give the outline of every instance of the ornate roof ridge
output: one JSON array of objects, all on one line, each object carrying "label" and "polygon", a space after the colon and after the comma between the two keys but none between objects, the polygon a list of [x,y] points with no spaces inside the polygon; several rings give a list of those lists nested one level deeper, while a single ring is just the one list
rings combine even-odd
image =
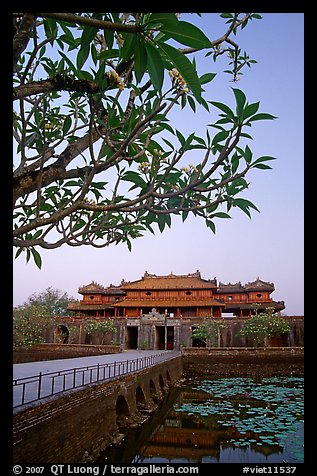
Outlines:
[{"label": "ornate roof ridge", "polygon": [[142,278],[142,280],[149,278],[167,279],[174,278],[181,278],[194,277],[201,278],[201,275],[198,269],[197,271],[193,273],[183,274],[176,274],[171,271],[168,275],[161,275],[151,274],[146,271],[145,272]]},{"label": "ornate roof ridge", "polygon": [[274,283],[270,282],[267,282],[260,279],[259,277],[259,275],[255,281],[249,282],[244,285],[246,289],[254,288],[259,289],[267,288],[271,289],[275,289]]},{"label": "ornate roof ridge", "polygon": [[[206,282],[214,282],[216,281],[216,277],[213,279],[205,279],[201,277],[201,274],[199,270],[194,271],[196,272],[185,274],[175,274],[172,270],[169,274],[165,275],[159,275],[148,273],[146,270],[141,280],[133,281],[134,282],[141,281],[145,279],[152,279],[150,278],[159,279],[168,279],[191,278],[198,278]],[[124,282],[125,284],[128,282]]]},{"label": "ornate roof ridge", "polygon": [[243,284],[242,286],[241,281],[239,281],[235,283],[230,283],[232,282],[226,283],[224,283],[219,281],[219,287],[226,287],[231,286],[229,287],[234,287],[238,286],[239,287],[243,287]]},{"label": "ornate roof ridge", "polygon": [[94,281],[92,281],[92,282],[86,285],[81,286],[78,288],[78,292],[81,293],[97,292],[101,293],[105,292],[105,288],[101,285],[98,283]]}]

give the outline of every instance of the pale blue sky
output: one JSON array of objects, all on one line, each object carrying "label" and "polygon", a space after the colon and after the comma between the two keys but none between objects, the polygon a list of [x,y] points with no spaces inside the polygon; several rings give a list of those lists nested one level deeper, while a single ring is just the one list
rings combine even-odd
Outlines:
[{"label": "pale blue sky", "polygon": [[[175,216],[171,228],[154,236],[150,233],[132,243],[132,253],[123,244],[102,249],[64,247],[54,250],[40,250],[43,262],[42,269],[38,269],[32,261],[26,264],[23,257],[15,261],[13,279],[14,305],[22,304],[32,293],[44,291],[49,285],[80,299],[77,288],[94,280],[105,286],[111,284],[120,284],[122,277],[126,280],[136,280],[141,278],[145,271],[160,275],[172,273],[185,274],[200,270],[203,278],[215,278],[224,283],[240,281],[244,284],[257,278],[274,283],[276,289],[272,296],[276,300],[284,300],[286,305],[285,313],[292,315],[303,315],[303,255],[304,251],[303,238],[303,173],[304,169],[303,148],[303,49],[304,45],[303,34],[304,13],[264,13],[261,21],[254,20],[237,35],[237,41],[258,63],[243,70],[244,74],[238,83],[230,83],[230,76],[222,72],[227,66],[227,57],[214,64],[210,56],[204,59],[198,73],[217,72],[216,78],[209,84],[204,86],[207,99],[223,102],[234,107],[234,98],[231,88],[235,87],[243,90],[249,102],[260,101],[260,110],[279,117],[273,121],[262,121],[254,124],[248,131],[254,138],[249,144],[255,156],[270,155],[278,159],[270,163],[273,169],[268,171],[256,170],[249,175],[250,188],[243,196],[254,202],[261,212],[254,212],[251,221],[244,213],[234,210],[231,220],[219,219],[216,223],[216,235],[207,229],[203,221],[191,217],[184,224]],[[173,113],[173,124],[185,135],[195,131],[198,135],[204,133],[206,124],[216,121],[218,111],[199,108],[195,114],[178,110]],[[224,33],[220,23],[214,24],[214,14],[204,13],[200,19],[197,15],[182,14],[180,19],[192,22],[202,28],[212,40]],[[194,163],[194,154],[190,161]]]}]

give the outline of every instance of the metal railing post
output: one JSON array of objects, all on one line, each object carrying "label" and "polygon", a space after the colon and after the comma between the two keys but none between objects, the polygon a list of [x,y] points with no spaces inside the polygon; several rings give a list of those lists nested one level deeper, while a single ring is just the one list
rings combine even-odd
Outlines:
[{"label": "metal railing post", "polygon": [[36,399],[40,399],[41,388],[42,378],[42,372],[39,373],[38,389],[38,398]]},{"label": "metal railing post", "polygon": [[27,384],[23,383],[22,394],[22,406],[24,404],[25,390],[25,385]]}]

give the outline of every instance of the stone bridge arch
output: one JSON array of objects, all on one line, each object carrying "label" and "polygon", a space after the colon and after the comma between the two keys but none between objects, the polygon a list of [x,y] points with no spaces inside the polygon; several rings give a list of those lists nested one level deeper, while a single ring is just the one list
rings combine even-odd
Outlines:
[{"label": "stone bridge arch", "polygon": [[136,402],[136,406],[137,410],[141,410],[147,406],[147,400],[145,394],[140,385],[136,388],[135,396]]},{"label": "stone bridge arch", "polygon": [[162,393],[166,392],[165,391],[165,382],[163,377],[162,374],[159,374],[158,381],[159,387]]},{"label": "stone bridge arch", "polygon": [[130,416],[131,414],[128,403],[125,397],[122,394],[118,395],[118,396],[116,400],[115,407],[116,423],[118,424],[122,424],[126,418]]}]

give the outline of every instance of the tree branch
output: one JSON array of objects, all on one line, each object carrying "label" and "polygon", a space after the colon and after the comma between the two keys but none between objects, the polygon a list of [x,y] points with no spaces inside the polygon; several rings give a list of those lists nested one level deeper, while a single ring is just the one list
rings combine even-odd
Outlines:
[{"label": "tree branch", "polygon": [[25,13],[22,18],[20,22],[16,33],[13,39],[13,72],[17,72],[16,71],[17,64],[21,54],[25,49],[28,43],[30,36],[32,30],[35,23],[35,18],[33,13]]},{"label": "tree branch", "polygon": [[85,25],[95,27],[99,29],[135,33],[141,31],[141,28],[136,25],[120,23],[116,23],[108,21],[95,19],[93,18],[77,15],[73,13],[34,13],[35,16],[45,18],[52,18],[58,20],[75,23],[81,25]]},{"label": "tree branch", "polygon": [[57,75],[52,78],[46,79],[47,80],[36,81],[21,85],[17,87],[13,88],[13,100],[23,99],[30,96],[39,94],[48,93],[52,91],[58,91],[62,90],[76,92],[88,93],[92,94],[97,93],[101,91],[99,86],[96,82],[87,80],[76,80],[67,76],[63,75]]}]

